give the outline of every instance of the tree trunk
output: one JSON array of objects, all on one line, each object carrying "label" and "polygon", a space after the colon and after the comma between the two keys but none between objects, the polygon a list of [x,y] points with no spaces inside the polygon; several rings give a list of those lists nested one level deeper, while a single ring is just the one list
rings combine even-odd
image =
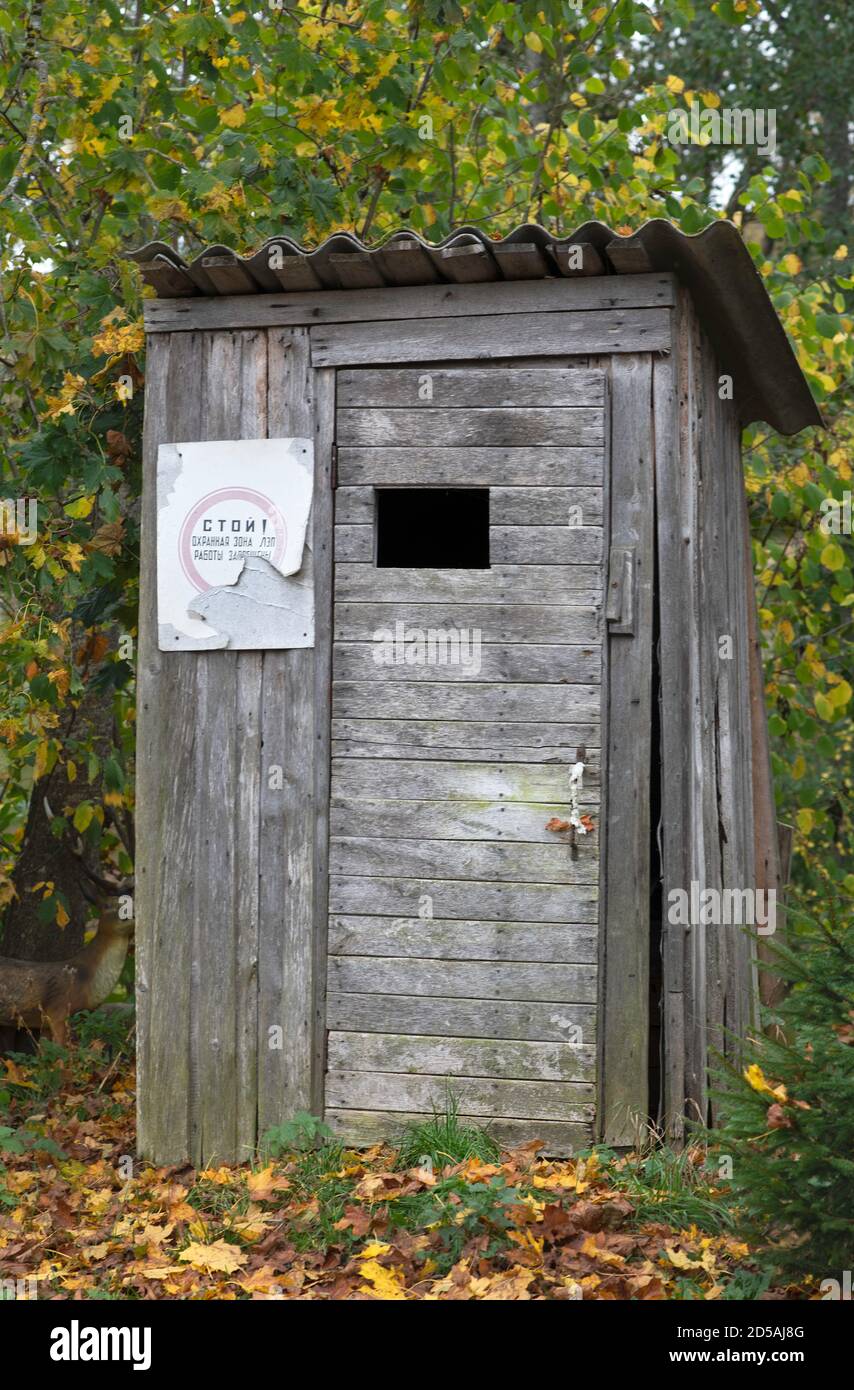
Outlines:
[{"label": "tree trunk", "polygon": [[[86,877],[72,848],[78,837],[72,828],[60,840],[52,833],[45,805],[46,800],[54,817],[69,809],[71,817],[80,801],[100,799],[102,789],[99,783],[89,785],[82,776],[69,783],[64,764],[58,762],[50,773],[38,780],[33,788],[22,847],[11,877],[16,895],[7,908],[0,947],[0,955],[19,959],[49,961],[69,958],[82,948],[85,923],[98,914],[84,893]],[[73,737],[91,741],[94,750],[103,760],[113,747],[113,689],[93,689],[90,685],[77,706],[66,705],[57,735],[63,747],[73,728]],[[52,882],[66,901],[70,922],[63,928],[40,920],[37,910],[44,897],[44,889],[35,889],[35,884]],[[90,851],[85,857],[91,869],[99,871],[96,855]]]}]

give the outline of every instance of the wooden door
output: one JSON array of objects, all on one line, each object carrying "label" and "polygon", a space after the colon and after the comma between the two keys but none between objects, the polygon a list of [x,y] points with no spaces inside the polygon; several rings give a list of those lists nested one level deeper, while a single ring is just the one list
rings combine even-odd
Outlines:
[{"label": "wooden door", "polygon": [[[604,370],[545,365],[523,367],[487,366],[340,369],[337,374],[334,605],[326,1113],[336,1130],[354,1142],[389,1136],[454,1093],[458,1109],[509,1142],[540,1136],[554,1152],[591,1141],[595,1103],[600,919],[600,786],[603,715],[607,375]],[[594,827],[571,848],[569,833],[546,828],[571,817],[569,778],[580,745],[586,750],[580,808]]]}]

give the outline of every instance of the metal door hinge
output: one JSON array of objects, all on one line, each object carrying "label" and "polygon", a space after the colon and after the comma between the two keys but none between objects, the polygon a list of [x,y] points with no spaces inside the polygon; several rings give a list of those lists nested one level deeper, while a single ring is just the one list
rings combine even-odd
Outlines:
[{"label": "metal door hinge", "polygon": [[607,597],[606,602],[606,619],[610,633],[635,635],[636,597],[636,546],[617,546],[610,547]]}]

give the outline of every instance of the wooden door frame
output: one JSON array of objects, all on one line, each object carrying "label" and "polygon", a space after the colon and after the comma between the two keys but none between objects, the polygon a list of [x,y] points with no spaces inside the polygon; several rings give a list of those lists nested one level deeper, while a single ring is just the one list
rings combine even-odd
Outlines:
[{"label": "wooden door frame", "polygon": [[[604,565],[615,545],[635,550],[634,634],[603,632],[602,782],[600,816],[600,925],[597,1086],[595,1132],[601,1141],[617,1148],[631,1147],[646,1121],[649,1102],[650,819],[652,689],[652,634],[655,572],[655,435],[652,413],[653,355],[618,351],[605,357],[560,354],[563,363],[606,370],[606,450],[603,508]],[[318,924],[318,986],[317,1017],[323,1020],[318,1056],[321,1107],[325,1072],[325,971],[327,923]],[[334,424],[336,372],[351,364],[343,362],[317,371],[333,380],[328,389]],[[542,351],[498,359],[515,365],[543,359]],[[330,559],[330,582],[334,593],[334,556]],[[377,365],[389,364],[389,355],[380,352]],[[328,865],[328,767],[326,861]],[[330,593],[330,633],[334,617]],[[328,655],[331,690],[331,638]],[[352,366],[374,365],[360,359]]]},{"label": "wooden door frame", "polygon": [[[647,1121],[649,1084],[650,818],[651,805],[652,647],[655,571],[655,439],[652,414],[653,359],[650,353],[603,358],[610,368],[610,413],[606,434],[611,456],[606,461],[606,565],[619,566],[623,549],[633,552],[633,632],[624,631],[624,620],[604,629],[603,721],[607,742],[602,751],[602,821],[598,1124],[600,1141],[617,1148],[634,1146]],[[605,592],[618,575],[608,572]]]}]

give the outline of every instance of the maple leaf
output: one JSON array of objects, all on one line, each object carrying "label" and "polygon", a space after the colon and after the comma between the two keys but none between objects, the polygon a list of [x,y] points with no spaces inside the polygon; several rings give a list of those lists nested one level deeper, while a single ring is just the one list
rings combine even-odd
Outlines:
[{"label": "maple leaf", "polygon": [[582,1243],[580,1253],[590,1258],[607,1264],[618,1265],[623,1265],[625,1261],[624,1257],[615,1251],[608,1248],[606,1242],[607,1238],[601,1233],[597,1235],[588,1235]]},{"label": "maple leaf", "polygon": [[571,829],[571,825],[569,821],[561,819],[557,817],[552,817],[545,825],[546,830],[553,832],[563,832]]},{"label": "maple leaf", "polygon": [[250,1173],[247,1179],[247,1185],[250,1195],[257,1201],[271,1201],[277,1192],[288,1190],[290,1186],[289,1180],[282,1176],[276,1176],[274,1172],[274,1165],[270,1164],[269,1166],[254,1173]]},{"label": "maple leaf", "polygon": [[786,1088],[783,1084],[773,1088],[766,1079],[758,1064],[753,1063],[744,1070],[744,1077],[752,1088],[761,1094],[766,1094],[781,1102],[785,1103],[788,1099]]},{"label": "maple leaf", "polygon": [[407,1296],[404,1284],[403,1271],[397,1267],[387,1268],[373,1259],[368,1259],[360,1267],[361,1278],[368,1280],[370,1284],[361,1286],[360,1291],[376,1298],[396,1301],[405,1300]]},{"label": "maple leaf", "polygon": [[204,1169],[199,1174],[200,1181],[210,1182],[219,1185],[230,1185],[235,1179],[235,1174],[229,1167],[221,1166],[217,1169]]},{"label": "maple leaf", "polygon": [[531,1299],[529,1287],[536,1277],[535,1273],[516,1264],[509,1273],[501,1273],[485,1278],[472,1279],[469,1288],[475,1298],[487,1301],[526,1301]]},{"label": "maple leaf", "polygon": [[165,1226],[146,1224],[135,1243],[141,1245],[159,1247],[171,1234],[174,1228],[174,1222],[170,1222]]},{"label": "maple leaf", "polygon": [[340,1231],[352,1230],[354,1236],[359,1237],[367,1234],[373,1221],[373,1217],[369,1210],[361,1207],[348,1206],[345,1210],[345,1215],[334,1224],[334,1229]]},{"label": "maple leaf", "polygon": [[82,548],[78,543],[70,542],[66,546],[63,558],[71,570],[75,573],[79,573],[84,557],[84,553]]},{"label": "maple leaf", "polygon": [[408,1180],[405,1174],[384,1172],[377,1174],[367,1174],[354,1189],[353,1195],[360,1200],[370,1201],[391,1200],[401,1195],[400,1189],[406,1185]]},{"label": "maple leaf", "polygon": [[[112,523],[106,523],[97,529],[89,542],[90,548],[109,556],[114,556],[121,552],[124,535],[124,522],[120,520]],[[66,553],[66,558],[70,565],[71,561]]]},{"label": "maple leaf", "polygon": [[178,1256],[179,1260],[207,1273],[215,1272],[233,1273],[246,1262],[247,1254],[234,1245],[220,1239],[210,1244],[201,1244],[193,1241]]},{"label": "maple leaf", "polygon": [[298,1292],[302,1285],[304,1278],[302,1274],[297,1275],[295,1280],[281,1281],[275,1274],[270,1265],[265,1265],[249,1274],[245,1278],[237,1280],[238,1285],[245,1292],[258,1296],[279,1299],[284,1297],[286,1289],[290,1292]]},{"label": "maple leaf", "polygon": [[677,1268],[683,1270],[699,1269],[704,1267],[702,1260],[692,1259],[686,1252],[668,1246],[665,1253],[672,1264]]}]

